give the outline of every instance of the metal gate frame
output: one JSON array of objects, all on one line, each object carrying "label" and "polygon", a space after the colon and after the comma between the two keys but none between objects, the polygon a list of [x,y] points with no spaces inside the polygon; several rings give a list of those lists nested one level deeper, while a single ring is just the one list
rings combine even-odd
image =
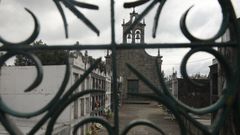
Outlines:
[{"label": "metal gate frame", "polygon": [[[129,63],[127,65],[130,70],[142,81],[153,90],[155,96],[140,94],[135,95],[155,100],[166,106],[174,115],[180,128],[181,135],[188,134],[183,122],[183,117],[191,122],[205,134],[213,135],[218,133],[223,126],[225,121],[230,113],[232,112],[240,115],[240,104],[238,87],[240,74],[239,69],[240,62],[238,53],[235,69],[232,69],[224,56],[214,49],[212,47],[230,47],[237,50],[239,53],[239,42],[240,44],[239,28],[232,4],[229,0],[219,0],[219,5],[221,6],[223,18],[221,26],[217,34],[210,38],[205,40],[203,40],[193,36],[188,30],[186,26],[186,20],[188,13],[193,7],[190,7],[183,15],[180,22],[180,26],[183,34],[192,43],[167,43],[145,44],[139,44],[136,46],[130,46],[127,44],[117,44],[115,38],[115,13],[114,0],[111,0],[110,6],[111,20],[111,44],[81,45],[58,45],[40,46],[34,47],[30,45],[38,36],[40,27],[36,16],[28,9],[25,10],[33,17],[35,24],[34,31],[28,39],[18,43],[14,43],[7,41],[0,37],[0,41],[3,45],[0,47],[0,51],[4,51],[7,53],[0,57],[0,65],[3,66],[5,61],[16,55],[23,55],[33,60],[37,69],[38,76],[33,82],[25,91],[26,92],[30,91],[37,87],[41,82],[43,74],[41,62],[31,51],[38,50],[111,50],[112,54],[113,100],[114,98],[114,122],[113,126],[103,119],[96,117],[90,117],[83,120],[76,125],[73,132],[76,132],[78,128],[87,123],[92,122],[96,122],[103,125],[111,135],[127,134],[130,129],[139,125],[143,125],[151,127],[159,131],[159,133],[164,134],[161,128],[157,127],[149,121],[145,121],[137,120],[127,125],[122,133],[119,133],[119,107],[118,109],[119,99],[117,89],[116,62],[116,51],[123,49],[138,49],[161,48],[189,48],[190,50],[184,57],[181,63],[181,72],[183,77],[195,85],[202,85],[191,81],[186,71],[186,65],[189,57],[198,52],[206,52],[214,56],[218,61],[225,73],[226,83],[222,97],[215,103],[207,107],[198,109],[190,107],[178,101],[170,94],[158,67],[157,75],[158,74],[160,83],[162,84],[161,89],[154,85],[148,80]],[[17,112],[8,107],[1,99],[0,102],[0,120],[2,124],[11,135],[19,135],[23,133],[14,125],[16,124],[7,116],[10,115],[21,118],[30,118],[45,113],[42,119],[30,130],[29,135],[33,135],[40,129],[42,125],[48,121],[46,135],[52,134],[54,125],[61,112],[71,103],[72,103],[80,97],[86,94],[93,93],[102,93],[102,90],[88,90],[77,93],[73,92],[84,80],[100,62],[100,58],[67,90],[65,90],[69,79],[70,71],[69,62],[66,66],[65,78],[62,83],[61,87],[56,95],[46,106],[35,112],[27,113]],[[64,25],[66,38],[68,35],[67,21],[62,6],[63,4],[67,8],[92,30],[97,34],[99,34],[99,30],[88,19],[75,7],[77,6],[90,9],[98,9],[98,6],[85,3],[78,2],[74,0],[53,0],[57,7],[62,17]],[[153,37],[156,37],[156,33],[160,14],[163,7],[167,1],[165,0],[139,0],[135,2],[124,3],[124,7],[129,8],[136,7],[148,3],[150,3],[129,28],[124,32],[128,32],[132,28],[156,6],[158,6],[153,24]],[[218,114],[219,116],[210,127],[206,127],[192,118],[189,113],[200,115],[211,113],[218,110],[223,110]],[[223,43],[213,42],[222,36],[228,28],[230,23],[232,24],[235,38],[229,42]],[[240,120],[239,115],[238,115],[237,119],[238,123]]]}]

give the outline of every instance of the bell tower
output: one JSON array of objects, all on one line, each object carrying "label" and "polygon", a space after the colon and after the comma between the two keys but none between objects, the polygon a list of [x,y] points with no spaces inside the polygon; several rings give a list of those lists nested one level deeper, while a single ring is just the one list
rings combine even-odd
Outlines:
[{"label": "bell tower", "polygon": [[126,24],[124,19],[123,21],[123,25],[122,23],[123,31],[123,43],[134,44],[140,43],[144,43],[144,33],[145,23],[144,19],[141,23],[141,21],[136,24],[131,30],[130,28],[130,32],[127,33],[125,32],[128,28],[135,20],[137,17],[138,19],[139,14],[135,12],[135,10],[134,8],[132,13],[130,13],[130,19]]}]

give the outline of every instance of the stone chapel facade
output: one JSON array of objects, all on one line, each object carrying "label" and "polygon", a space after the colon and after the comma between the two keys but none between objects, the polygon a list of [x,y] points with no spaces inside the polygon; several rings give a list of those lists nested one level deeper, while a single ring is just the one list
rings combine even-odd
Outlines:
[{"label": "stone chapel facade", "polygon": [[[140,93],[153,94],[153,91],[147,86],[137,77],[130,71],[126,65],[126,63],[129,63],[151,81],[155,86],[160,87],[159,80],[157,75],[156,58],[157,60],[157,65],[158,63],[161,69],[162,61],[162,56],[160,56],[160,52],[158,50],[158,56],[156,57],[150,56],[150,55],[146,53],[145,49],[131,49],[127,50],[123,49],[124,50],[117,50],[117,77],[121,76],[122,80],[120,95],[123,102],[132,101],[139,101],[143,100],[142,98],[138,98],[130,95],[127,93]],[[133,11],[130,15],[130,19],[126,24],[123,20],[122,28],[123,26],[123,44],[134,45],[138,45],[139,43],[144,44],[145,27],[146,25],[144,21],[140,21],[135,27],[131,29],[129,33],[125,32],[128,26],[132,24],[135,18],[137,18],[139,14],[137,13],[133,10]],[[108,64],[109,58],[109,55],[105,57]]]}]

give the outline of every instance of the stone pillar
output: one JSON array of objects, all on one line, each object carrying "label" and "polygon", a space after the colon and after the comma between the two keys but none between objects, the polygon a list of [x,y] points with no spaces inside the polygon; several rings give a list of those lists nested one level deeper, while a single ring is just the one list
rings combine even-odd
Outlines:
[{"label": "stone pillar", "polygon": [[107,55],[105,56],[106,62],[106,73],[111,73],[111,56],[109,54],[109,50],[107,50]]}]

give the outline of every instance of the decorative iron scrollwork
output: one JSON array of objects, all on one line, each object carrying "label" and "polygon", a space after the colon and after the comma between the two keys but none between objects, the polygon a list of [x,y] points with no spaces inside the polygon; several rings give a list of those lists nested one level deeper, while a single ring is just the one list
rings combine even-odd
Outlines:
[{"label": "decorative iron scrollwork", "polygon": [[14,43],[7,41],[0,36],[0,42],[4,44],[5,45],[27,45],[33,42],[34,42],[34,41],[37,37],[39,35],[40,27],[39,23],[36,17],[33,12],[32,13],[29,9],[25,8],[26,11],[33,17],[34,21],[34,30],[31,35],[30,37],[23,41],[18,43]]},{"label": "decorative iron scrollwork", "polygon": [[92,24],[92,22],[87,19],[75,6],[77,6],[83,8],[92,9],[97,10],[98,8],[98,6],[94,5],[81,2],[80,2],[73,0],[53,0],[57,7],[62,17],[64,25],[65,31],[65,35],[67,39],[68,37],[68,27],[67,20],[64,13],[63,9],[60,4],[61,1],[69,10],[73,12],[73,14],[79,18],[81,20],[92,30],[98,35],[100,34],[99,30],[95,27],[96,26]]},{"label": "decorative iron scrollwork", "polygon": [[[236,87],[238,86],[240,73],[238,68],[235,72],[230,66],[226,59],[212,47],[234,47],[239,50],[240,41],[239,28],[236,23],[236,16],[230,1],[228,0],[219,0],[219,4],[221,8],[223,19],[219,30],[216,35],[206,40],[197,38],[190,33],[186,25],[186,18],[192,7],[186,10],[180,21],[180,27],[183,34],[192,43],[172,44],[140,44],[137,46],[118,45],[115,40],[115,29],[114,0],[111,0],[111,27],[112,43],[105,45],[79,45],[59,46],[37,47],[30,46],[39,35],[40,27],[36,16],[29,9],[25,8],[25,9],[32,17],[34,21],[34,30],[30,37],[23,41],[18,43],[13,43],[5,40],[4,38],[0,37],[0,42],[4,45],[0,47],[0,51],[6,51],[6,54],[0,57],[0,66],[2,67],[8,59],[16,55],[23,55],[33,60],[37,71],[37,76],[33,83],[24,90],[25,92],[29,92],[38,86],[42,82],[43,76],[42,65],[40,61],[31,51],[35,50],[53,49],[70,50],[97,49],[111,50],[112,54],[113,80],[113,95],[115,104],[114,105],[115,110],[114,114],[114,123],[113,127],[110,123],[103,119],[95,117],[90,117],[83,120],[74,126],[73,133],[75,133],[84,124],[93,122],[102,124],[107,130],[110,135],[119,135],[118,94],[116,90],[117,86],[116,65],[116,54],[117,50],[126,49],[132,49],[165,48],[189,48],[191,49],[184,57],[181,63],[181,73],[183,77],[191,83],[198,86],[204,85],[192,81],[187,74],[186,67],[188,60],[192,55],[198,52],[206,52],[214,56],[218,61],[224,71],[226,78],[226,83],[222,97],[215,103],[205,108],[193,108],[179,101],[172,96],[167,87],[157,63],[156,64],[158,77],[161,87],[153,85],[148,79],[129,63],[127,63],[127,67],[155,93],[155,96],[140,94],[136,94],[132,93],[132,95],[149,98],[158,102],[166,106],[173,114],[176,118],[178,124],[182,135],[187,134],[187,130],[182,121],[183,117],[190,121],[205,134],[211,134],[215,135],[223,126],[224,121],[227,117],[231,110],[240,114],[240,108],[239,97],[236,96],[239,91]],[[11,134],[18,135],[22,134],[16,126],[8,116],[9,115],[21,118],[31,118],[43,114],[43,116],[29,132],[28,135],[33,135],[46,123],[48,124],[46,134],[48,135],[53,133],[53,128],[57,119],[64,110],[67,107],[76,100],[85,95],[91,93],[105,93],[101,90],[88,90],[77,93],[73,93],[77,88],[96,67],[100,63],[101,59],[97,59],[85,72],[68,90],[67,87],[70,77],[70,65],[67,61],[65,74],[61,85],[56,94],[47,105],[34,112],[26,113],[18,112],[10,108],[0,99],[0,121],[7,131]],[[99,36],[100,32],[94,24],[83,14],[75,7],[77,7],[97,10],[98,6],[73,0],[53,0],[62,18],[64,26],[66,39],[68,36],[68,26],[66,17],[60,2],[65,6],[77,17],[94,32]],[[154,8],[157,4],[158,6],[153,23],[152,35],[155,39],[157,31],[160,15],[167,0],[137,0],[139,1],[125,3],[123,6],[126,8],[130,8],[142,5],[150,2],[150,3],[133,23],[125,32],[127,33]],[[211,126],[207,127],[193,119],[189,114],[190,113],[201,115],[217,111],[222,110],[219,116]],[[127,125],[121,134],[124,135],[128,133],[133,127],[140,125],[148,126],[156,130],[161,134],[166,134],[161,128],[146,120],[136,120]],[[223,35],[228,27],[230,22],[234,24],[233,25],[236,35],[235,41],[227,43],[215,43],[214,41]],[[237,69],[240,65],[239,60],[240,56],[237,57]]]}]

